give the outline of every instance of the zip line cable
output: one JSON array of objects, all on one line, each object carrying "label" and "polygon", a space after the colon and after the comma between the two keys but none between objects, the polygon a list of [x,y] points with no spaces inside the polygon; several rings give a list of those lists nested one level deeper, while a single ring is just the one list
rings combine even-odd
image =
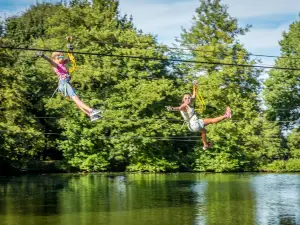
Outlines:
[{"label": "zip line cable", "polygon": [[[178,141],[182,140],[187,141],[192,138],[198,138],[193,140],[191,141],[201,141],[199,138],[201,137],[199,136],[172,136],[168,137],[160,136],[126,136],[122,135],[124,136],[97,136],[98,139],[120,139],[124,137],[130,139],[144,139],[144,138],[156,140],[171,140]],[[275,138],[279,138],[282,136],[278,135],[268,135],[256,134],[258,135],[252,134],[254,135],[235,135],[233,136],[244,137],[256,137]],[[65,135],[61,133],[49,132],[41,132],[41,133],[37,135],[33,135],[33,136],[50,135],[61,136],[65,136]],[[223,138],[227,138],[231,136],[231,135],[224,135],[220,136],[217,136]],[[80,135],[76,134],[75,137],[86,137],[89,135]],[[2,132],[7,132],[8,134],[7,130],[0,130],[0,134]],[[17,134],[21,134],[26,132],[17,132],[19,133],[14,133]]]},{"label": "zip line cable", "polygon": [[[153,46],[149,45],[149,42],[140,43],[136,44],[131,44],[116,42],[110,42],[96,41],[92,41],[90,42],[98,43],[104,45],[113,45],[117,46],[134,47],[138,46],[139,47],[146,47],[154,49],[169,49],[174,50],[191,51],[209,53],[219,53],[226,56],[231,56],[234,54],[227,53],[227,54],[221,51],[210,50],[192,49],[188,48],[172,47],[166,45],[158,46]],[[236,55],[242,54],[246,56],[253,56],[271,58],[280,58],[295,59],[300,60],[300,57],[279,56],[261,54],[247,53],[243,54],[242,52],[236,52]],[[137,48],[140,49],[144,49],[148,50],[145,48]],[[142,45],[144,44],[148,44],[148,46]],[[52,37],[55,38],[57,38],[57,36]],[[81,39],[76,39],[79,40]]]},{"label": "zip line cable", "polygon": [[[128,119],[124,118],[120,119],[112,118],[114,117],[109,117],[109,119],[114,119],[117,121],[153,121],[153,120],[158,121],[167,121],[178,122],[182,123],[182,119],[172,118],[158,119],[160,118],[144,118]],[[263,120],[260,122],[274,123],[278,123],[276,122],[283,123],[295,123],[298,121],[296,120],[281,120],[275,121],[277,120],[272,121],[268,120]],[[41,116],[39,117],[34,117],[32,118],[41,119],[57,119],[66,118],[64,117],[60,117],[48,116],[50,117],[45,116]],[[243,122],[247,120],[245,119],[241,120],[229,120],[235,123],[239,122]],[[250,120],[253,121],[253,119]]]},{"label": "zip line cable", "polygon": [[[130,58],[141,59],[150,60],[148,59],[154,60],[167,61],[186,62],[199,63],[220,65],[231,66],[253,67],[264,68],[284,69],[289,70],[300,70],[300,68],[288,68],[269,66],[250,65],[242,64],[223,63],[219,62],[220,63],[214,62],[205,62],[192,60],[170,59],[164,58],[166,59],[151,57],[145,57],[126,55],[122,55],[104,54],[98,53],[80,52],[74,52],[74,54],[92,55],[101,56],[115,57]],[[26,48],[17,48],[4,46],[0,46],[0,48],[18,50],[37,51],[49,51],[53,52],[53,50],[44,49]],[[297,122],[295,121],[266,121],[269,122]],[[67,53],[66,51],[56,50],[55,51]]]},{"label": "zip line cable", "polygon": [[[174,122],[182,123],[182,119],[180,118],[162,118],[164,119],[156,118],[139,118],[131,119],[123,118],[119,119],[112,117],[104,117],[109,119],[113,119],[116,121],[142,121],[140,122],[148,121],[152,122],[153,120],[157,121]],[[262,120],[256,122],[271,123],[296,123],[299,121],[297,120],[266,120],[262,119]],[[62,119],[66,117],[50,116],[38,116],[36,117],[31,117],[29,118],[38,119]],[[244,119],[240,120],[229,120],[232,122],[237,123],[246,121],[251,119]],[[253,119],[250,120],[253,121]],[[260,119],[259,117],[258,119]]]},{"label": "zip line cable", "polygon": [[[191,51],[209,53],[219,53],[226,56],[231,56],[234,54],[227,53],[227,54],[221,51],[208,50],[194,49],[185,48],[175,47],[171,47],[166,45],[164,46],[147,46],[145,47],[150,47],[154,49],[156,48],[161,49],[165,49],[163,48],[175,50]],[[280,56],[270,55],[260,54],[248,53],[238,52],[235,54],[239,55],[239,54],[247,56],[247,55],[252,56],[262,57],[275,58],[283,58],[292,59],[296,59],[300,60],[300,57],[296,57]],[[122,45],[124,46],[129,47],[140,46],[137,44],[130,44],[116,43],[107,42],[95,41],[91,41],[94,42],[102,44],[118,45]]]},{"label": "zip line cable", "polygon": [[[78,70],[91,72],[95,72],[95,69],[91,68],[87,68],[84,66],[78,66],[76,67]],[[140,78],[156,79],[160,79],[160,77],[155,77],[151,76],[145,77],[147,76],[144,76]],[[35,64],[49,65],[49,63],[47,62],[39,62]],[[260,66],[264,66],[271,67],[273,66],[265,64],[260,64]],[[2,58],[11,58],[9,57],[4,57],[0,56],[0,60]],[[201,85],[205,86],[205,84],[198,84],[198,86],[202,86]],[[33,56],[21,56],[23,57],[27,57],[29,58]],[[171,76],[167,76],[165,77],[171,77],[176,78],[178,77]],[[94,62],[96,60],[90,60]],[[124,73],[123,77],[125,75]],[[300,68],[299,69],[300,71]]]},{"label": "zip line cable", "polygon": [[[92,69],[84,68],[84,66],[77,66],[75,67],[81,70],[88,71],[95,71],[95,70],[91,68]],[[270,67],[275,68],[275,67],[269,64],[261,64],[257,65],[258,66],[263,67]],[[11,57],[6,57],[0,56],[0,59],[3,58],[11,59]],[[31,56],[23,56],[21,57],[23,58],[27,57],[28,58],[33,57]],[[40,62],[39,63],[44,64],[48,64],[50,63],[44,62]],[[98,62],[95,60],[89,60],[92,62]],[[240,64],[234,64],[232,65],[236,65],[239,66]],[[17,59],[18,57],[14,57],[14,59]],[[138,59],[144,59],[142,58],[135,58]],[[168,59],[161,59],[164,60],[170,60]],[[209,64],[210,64],[210,62],[206,62]],[[247,65],[245,64],[241,64],[242,65]],[[256,67],[256,66],[252,66],[252,67]],[[20,57],[22,56],[19,56],[19,58]],[[113,57],[115,57],[114,55]],[[222,63],[221,61],[220,63]],[[289,69],[288,67],[287,69]],[[82,69],[83,68],[85,69]]]},{"label": "zip line cable", "polygon": [[[129,137],[126,139],[137,140],[145,140],[145,138],[146,138],[153,141],[164,141],[183,142],[202,142],[202,140],[198,137],[194,139],[175,138],[171,138],[165,137],[167,138],[161,138],[143,137]],[[243,143],[260,142],[264,142],[273,141],[274,139],[278,139],[281,137],[274,137],[270,136],[268,137],[263,138],[265,139],[253,140],[254,141],[248,140],[250,141],[242,140],[238,140],[238,143]],[[103,140],[114,140],[121,139],[121,137],[101,137],[98,139]],[[45,139],[49,140],[48,139],[50,135],[56,135],[52,133],[48,133],[46,134],[45,135]],[[70,140],[70,138],[64,137],[62,138],[58,139],[62,141],[66,140]],[[42,135],[33,135],[36,137],[37,137]],[[229,137],[224,137],[226,136],[222,137],[225,138],[229,139]],[[254,143],[253,143],[251,144],[256,144]],[[59,136],[61,136],[60,134]],[[256,136],[258,136],[257,134]],[[262,137],[261,135],[260,137]]]},{"label": "zip line cable", "polygon": [[[287,70],[300,71],[300,68],[283,67],[269,66],[254,65],[242,64],[231,63],[213,62],[203,61],[191,60],[187,60],[172,58],[165,58],[149,57],[137,56],[129,55],[125,55],[107,54],[101,53],[81,52],[73,51],[73,54],[89,55],[113,57],[124,58],[138,59],[145,60],[168,61],[174,62],[197,63],[201,64],[218,65],[237,67],[256,68],[268,69]],[[44,49],[34,48],[10,47],[12,46],[0,46],[0,48],[5,49],[15,50],[32,51],[53,52],[57,52],[68,53],[67,51],[59,50]]]},{"label": "zip line cable", "polygon": [[[73,51],[73,54],[89,55],[100,56],[110,57],[127,58],[135,59],[148,60],[164,61],[181,62],[189,63],[210,64],[214,65],[235,66],[239,67],[258,68],[272,69],[289,70],[295,70],[299,71],[300,69],[300,68],[299,68],[277,67],[269,65],[256,65],[240,64],[232,63],[212,62],[203,61],[189,60],[171,58],[167,58],[149,57],[138,56],[128,55],[119,55],[111,54],[97,53],[83,52],[79,52]],[[17,50],[34,51],[53,52],[57,52],[68,53],[67,51],[59,50],[40,49],[34,48],[26,48],[14,47],[0,46],[0,48],[6,49]]]},{"label": "zip line cable", "polygon": [[[86,68],[86,66],[77,66],[76,68],[81,71],[86,72],[95,72],[96,70],[92,68]],[[153,75],[149,73],[150,76],[139,76],[139,78],[149,79],[149,80],[151,79],[156,80],[154,79],[159,79],[164,78],[162,77],[156,76],[158,77],[153,77]],[[45,65],[49,65],[49,63],[47,62],[37,62],[36,65],[40,65],[38,64]],[[168,75],[164,77],[166,78],[169,78],[167,77],[174,78],[180,78],[173,75]],[[207,83],[201,83],[197,85],[200,86],[207,86]],[[126,74],[120,74],[121,77],[126,77]],[[0,56],[0,60],[2,58],[9,58],[11,57],[6,57]],[[23,56],[21,57],[26,57],[30,58],[33,56]],[[192,76],[192,78],[194,78],[196,79],[197,77]],[[185,77],[181,77],[183,80],[184,78]],[[272,66],[270,65],[265,65],[268,66]],[[264,65],[266,64],[262,64],[260,65]],[[16,59],[18,58],[16,57],[15,57]],[[90,80],[89,84],[91,82]],[[154,75],[155,76],[155,73]]]},{"label": "zip line cable", "polygon": [[[135,49],[147,50],[147,48],[154,49],[154,50],[159,49],[169,49],[174,50],[191,51],[209,53],[220,53],[221,55],[228,56],[233,56],[233,54],[223,52],[219,50],[220,51],[214,50],[207,50],[188,48],[177,47],[173,47],[166,45],[161,45],[151,46],[152,43],[146,42],[132,44],[126,43],[114,42],[110,42],[98,41],[94,40],[88,42],[92,42],[97,43],[104,45],[124,46],[127,47],[147,47],[145,48],[137,48]],[[244,56],[254,56],[259,57],[274,58],[278,58],[295,59],[300,60],[300,57],[284,56],[269,55],[263,54],[248,53],[248,52],[245,53],[237,51],[235,54],[238,55],[240,54]],[[42,35],[37,38],[60,38],[64,39],[66,38],[62,36],[60,37],[56,36]],[[76,39],[81,41],[80,38]],[[157,44],[158,43],[153,43],[153,45]],[[30,43],[31,45],[32,43],[32,39]]]}]

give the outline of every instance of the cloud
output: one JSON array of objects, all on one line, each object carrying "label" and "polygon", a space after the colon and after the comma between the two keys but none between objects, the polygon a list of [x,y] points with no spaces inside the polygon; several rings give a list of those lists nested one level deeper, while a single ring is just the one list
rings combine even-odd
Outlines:
[{"label": "cloud", "polygon": [[1,0],[0,5],[7,5],[16,6],[21,5],[25,6],[23,5],[30,6],[32,4],[48,2],[52,3],[61,1],[59,0]]},{"label": "cloud", "polygon": [[278,27],[274,29],[251,29],[246,35],[242,36],[239,37],[239,40],[243,43],[247,43],[247,48],[254,49],[265,49],[279,47],[279,46],[278,42],[283,38],[282,35],[284,31],[288,31],[289,30],[289,26],[293,21],[288,22],[290,23],[283,24]]},{"label": "cloud", "polygon": [[137,28],[142,30],[147,33],[158,34],[159,36],[159,40],[163,41],[166,44],[170,44],[175,38],[175,36],[179,36],[181,32],[181,27],[187,27],[191,24],[191,20],[195,10],[199,4],[199,0],[187,1],[182,1],[170,3],[148,3],[144,1],[136,0],[120,0],[120,8],[121,14],[126,14],[133,15],[134,23]]},{"label": "cloud", "polygon": [[262,16],[269,16],[288,14],[292,13],[293,14],[297,14],[299,11],[300,5],[300,1],[298,0],[275,0],[277,1],[271,0],[247,0],[249,1],[243,0],[244,1],[238,0],[224,0],[223,2],[229,6],[228,12],[238,19],[250,18]]},{"label": "cloud", "polygon": [[[278,42],[282,37],[282,32],[288,30],[289,25],[295,17],[283,19],[285,15],[297,15],[300,4],[300,0],[276,0],[276,4],[273,0],[224,0],[221,2],[229,6],[228,10],[231,15],[244,23],[252,24],[253,28],[244,36],[238,38],[250,52],[266,54],[270,51],[279,55],[279,47]],[[199,0],[139,0],[119,0],[121,15],[128,14],[133,16],[134,23],[137,28],[142,30],[146,33],[150,33],[158,36],[158,41],[163,43],[169,45],[175,41],[175,37],[179,37],[182,32],[181,26],[187,29],[192,25],[192,18],[195,13],[196,8],[200,6]],[[28,8],[31,4],[35,4],[37,0],[6,0],[1,0],[0,7],[6,11],[0,11],[1,16],[5,12],[7,17],[17,13]],[[37,2],[56,2],[59,0],[39,0]],[[7,11],[7,5],[11,7]]]},{"label": "cloud", "polygon": [[[288,31],[289,26],[294,20],[300,7],[300,1],[296,0],[276,0],[275,4],[273,0],[251,0],[246,1],[234,0],[224,0],[221,2],[229,6],[228,11],[230,15],[245,23],[254,25],[245,36],[240,36],[239,39],[250,52],[260,54],[273,54],[278,55],[280,52],[278,41],[282,39],[282,35],[283,31]],[[175,36],[179,37],[182,32],[181,26],[187,29],[193,24],[191,20],[195,12],[196,8],[200,6],[199,0],[179,0],[172,2],[165,0],[161,0],[159,3],[148,0],[120,0],[120,8],[121,14],[127,13],[133,15],[134,23],[137,27],[147,33],[158,34],[158,40],[168,45],[175,41]],[[273,64],[273,59],[264,58],[262,63],[269,64]],[[296,15],[294,16],[286,16],[288,15]]]},{"label": "cloud", "polygon": [[21,9],[15,10],[0,10],[0,20],[4,20],[9,17],[16,15],[20,15],[21,11],[25,9],[19,8]]}]

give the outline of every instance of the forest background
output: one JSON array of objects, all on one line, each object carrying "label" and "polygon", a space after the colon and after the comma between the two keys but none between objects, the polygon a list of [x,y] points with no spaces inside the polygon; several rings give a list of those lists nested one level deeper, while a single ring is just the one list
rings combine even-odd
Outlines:
[{"label": "forest background", "polygon": [[[220,1],[200,0],[192,20],[191,28],[182,30],[181,37],[176,40],[177,46],[172,48],[158,43],[156,37],[136,28],[131,17],[121,16],[118,10],[118,0],[95,0],[91,3],[85,0],[73,0],[68,3],[64,2],[54,4],[48,3],[34,5],[21,15],[9,17],[1,24],[0,43],[0,163],[2,172],[44,170],[55,171],[136,171],[159,172],[188,171],[232,172],[241,171],[300,171],[300,130],[299,126],[300,100],[300,22],[296,21],[290,25],[289,31],[284,33],[280,41],[281,55],[277,58],[274,68],[268,71],[268,78],[263,82],[259,79],[265,68],[259,66],[259,60],[255,59],[239,41],[238,37],[252,31],[250,26],[240,27],[237,20],[228,13],[227,6]],[[49,64],[34,53],[36,49],[50,50],[45,52],[49,57],[51,50],[66,50],[66,38],[69,35],[73,36],[73,44],[78,67],[72,75],[72,83],[80,97],[91,106],[104,109],[104,118],[92,124],[71,102],[57,94],[50,98],[57,85],[57,79]],[[233,119],[207,126],[208,138],[214,143],[213,150],[203,151],[199,133],[190,133],[186,127],[182,127],[182,120],[179,113],[166,111],[165,106],[170,105],[176,106],[180,104],[182,94],[191,91],[194,78],[199,82],[199,89],[207,105],[206,110],[199,116],[206,118],[222,115],[227,104],[233,109]]]}]

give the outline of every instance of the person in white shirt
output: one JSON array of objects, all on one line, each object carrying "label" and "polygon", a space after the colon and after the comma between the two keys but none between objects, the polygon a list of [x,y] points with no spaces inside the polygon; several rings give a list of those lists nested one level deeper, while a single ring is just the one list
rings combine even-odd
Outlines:
[{"label": "person in white shirt", "polygon": [[194,86],[193,88],[193,92],[192,96],[190,93],[185,93],[182,98],[182,103],[180,106],[176,107],[169,106],[168,105],[167,110],[172,111],[180,111],[182,116],[187,123],[188,128],[192,132],[198,132],[200,131],[203,144],[203,148],[204,150],[208,149],[212,147],[212,143],[207,141],[206,133],[207,133],[206,129],[205,128],[207,125],[217,123],[225,119],[230,119],[232,115],[230,107],[226,107],[226,109],[224,115],[214,118],[206,118],[204,119],[198,118],[193,107],[192,108],[192,103],[196,96],[196,90],[197,82],[193,82]]}]

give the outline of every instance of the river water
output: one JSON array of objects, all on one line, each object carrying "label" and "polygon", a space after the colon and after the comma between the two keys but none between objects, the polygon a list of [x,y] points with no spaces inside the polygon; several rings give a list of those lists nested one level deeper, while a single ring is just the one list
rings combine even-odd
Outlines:
[{"label": "river water", "polygon": [[75,174],[32,175],[16,177],[0,177],[0,224],[13,225],[92,225],[96,224],[109,225],[177,225],[201,224],[205,225],[226,224],[231,225],[260,224],[278,224],[283,225],[300,224],[300,174],[279,174],[257,173],[226,174],[179,173],[177,174]]}]

